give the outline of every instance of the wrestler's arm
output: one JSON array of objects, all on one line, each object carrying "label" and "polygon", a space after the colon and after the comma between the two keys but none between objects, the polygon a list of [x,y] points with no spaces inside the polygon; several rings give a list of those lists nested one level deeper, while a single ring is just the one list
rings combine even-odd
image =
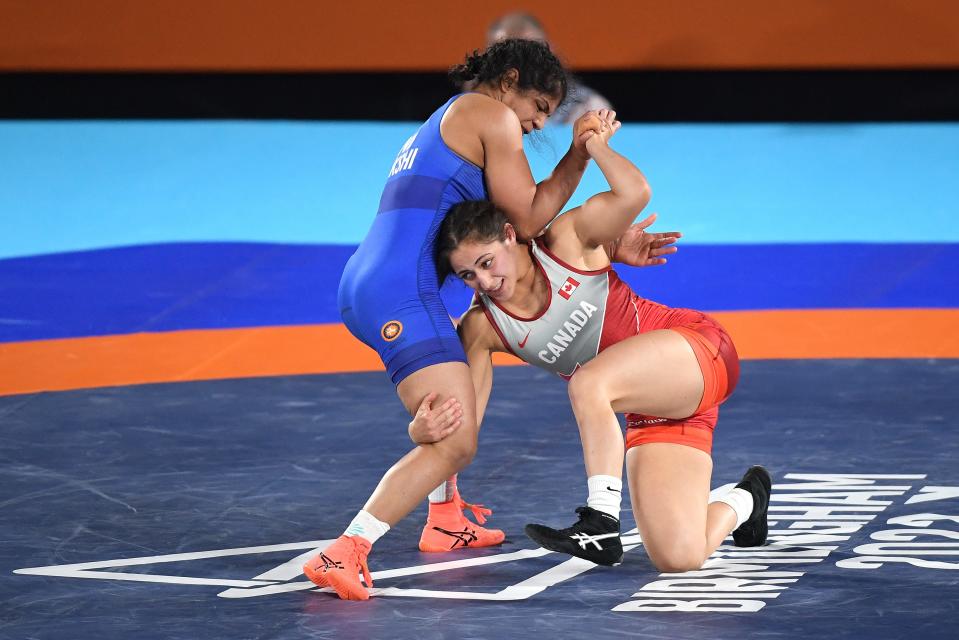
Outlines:
[{"label": "wrestler's arm", "polygon": [[591,197],[580,207],[569,212],[569,223],[585,247],[599,247],[618,239],[627,231],[638,213],[648,204],[652,191],[642,172],[629,160],[608,146],[605,135],[592,135],[587,141],[587,148],[610,185],[610,190]]},{"label": "wrestler's arm", "polygon": [[[461,318],[457,329],[466,354],[476,395],[477,424],[481,424],[492,387],[492,367],[491,358],[493,351],[506,351],[478,304],[474,304]],[[461,424],[462,408],[455,399],[450,399],[439,408],[431,409],[431,403],[436,394],[429,394],[424,400],[409,426],[408,431],[411,440],[418,444],[424,444],[438,442],[453,433]]]},{"label": "wrestler's arm", "polygon": [[[484,149],[486,181],[490,199],[506,213],[522,241],[536,236],[558,215],[580,183],[589,159],[585,146],[585,135],[575,139],[549,177],[539,183],[535,183],[524,151],[522,128],[519,120],[512,110],[500,104],[484,104],[483,108],[487,111],[480,137]],[[615,113],[609,112],[605,117],[614,119]]]},{"label": "wrestler's arm", "polygon": [[501,344],[480,305],[476,303],[468,310],[461,319],[458,332],[466,354],[476,395],[477,424],[481,426],[491,391],[493,370],[491,357],[494,351],[503,351]]}]

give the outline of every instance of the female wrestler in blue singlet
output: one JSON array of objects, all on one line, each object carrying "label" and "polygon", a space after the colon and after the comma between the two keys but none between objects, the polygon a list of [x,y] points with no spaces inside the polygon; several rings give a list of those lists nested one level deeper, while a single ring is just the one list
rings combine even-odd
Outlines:
[{"label": "female wrestler in blue singlet", "polygon": [[[372,544],[441,484],[469,464],[476,451],[478,430],[474,391],[465,355],[448,314],[441,301],[433,257],[434,237],[449,207],[464,200],[491,199],[507,214],[521,238],[533,238],[561,211],[580,181],[587,164],[584,133],[575,140],[550,177],[535,184],[523,148],[522,136],[542,127],[566,96],[567,74],[544,42],[507,39],[471,56],[451,71],[453,81],[476,83],[472,91],[453,98],[437,110],[403,146],[392,164],[372,228],[345,269],[338,296],[344,322],[354,335],[379,353],[410,415],[434,403],[441,409],[461,415],[457,430],[440,441],[417,446],[389,469],[362,510],[336,542],[304,565],[304,572],[316,585],[333,587],[341,598],[365,600],[370,596],[357,577],[361,568],[366,576],[366,557]],[[502,533],[488,531],[473,525],[450,545],[494,544],[502,540]],[[464,505],[454,491],[447,508],[465,522],[460,510]],[[615,113],[599,113],[603,123],[613,123]],[[451,515],[438,508],[437,519]]]}]

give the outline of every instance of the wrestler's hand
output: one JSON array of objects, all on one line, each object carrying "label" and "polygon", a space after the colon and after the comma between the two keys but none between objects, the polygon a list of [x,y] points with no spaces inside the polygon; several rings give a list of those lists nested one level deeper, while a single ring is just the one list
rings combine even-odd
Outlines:
[{"label": "wrestler's hand", "polygon": [[633,266],[641,267],[661,265],[667,262],[665,255],[676,253],[678,248],[672,245],[683,235],[679,232],[670,232],[650,233],[645,230],[654,223],[657,217],[657,213],[653,213],[642,221],[635,223],[621,236],[606,248],[612,262],[617,262]]},{"label": "wrestler's hand", "polygon": [[463,412],[459,401],[454,398],[449,399],[439,407],[433,409],[432,404],[438,394],[434,392],[427,395],[423,400],[409,425],[408,433],[412,441],[417,444],[425,444],[438,442],[447,437],[461,426]]},{"label": "wrestler's hand", "polygon": [[616,118],[616,111],[609,109],[601,109],[597,111],[590,111],[585,114],[574,123],[574,146],[582,144],[582,149],[589,153],[589,145],[599,143],[608,143],[609,138],[621,127],[621,123]]}]

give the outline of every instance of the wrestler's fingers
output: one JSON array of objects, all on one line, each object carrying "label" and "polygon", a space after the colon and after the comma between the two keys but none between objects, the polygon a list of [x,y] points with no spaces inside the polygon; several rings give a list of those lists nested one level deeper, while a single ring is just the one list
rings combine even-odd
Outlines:
[{"label": "wrestler's fingers", "polygon": [[653,212],[642,220],[634,224],[641,229],[645,229],[653,224],[656,220],[658,216],[658,212]]},{"label": "wrestler's fingers", "polygon": [[578,138],[580,142],[584,144],[588,139],[597,134],[597,132],[591,129],[583,132]]},{"label": "wrestler's fingers", "polygon": [[445,402],[435,411],[440,412],[444,412],[459,406],[459,401],[455,398],[450,398]]},{"label": "wrestler's fingers", "polygon": [[462,420],[457,420],[444,429],[440,434],[438,440],[441,440],[447,437],[456,431],[462,424]]},{"label": "wrestler's fingers", "polygon": [[448,423],[458,418],[462,415],[462,410],[458,407],[453,407],[448,410],[443,414],[442,418],[444,423]]},{"label": "wrestler's fingers", "polygon": [[419,407],[418,412],[429,412],[431,409],[431,404],[436,398],[438,394],[435,392],[430,392],[425,396],[421,402]]},{"label": "wrestler's fingers", "polygon": [[442,407],[437,407],[423,414],[423,418],[427,420],[428,425],[431,427],[437,423],[442,417],[448,409],[448,403],[444,403]]},{"label": "wrestler's fingers", "polygon": [[650,250],[650,256],[659,256],[677,253],[678,252],[678,248],[674,246],[670,246],[668,247],[661,247],[654,248]]}]

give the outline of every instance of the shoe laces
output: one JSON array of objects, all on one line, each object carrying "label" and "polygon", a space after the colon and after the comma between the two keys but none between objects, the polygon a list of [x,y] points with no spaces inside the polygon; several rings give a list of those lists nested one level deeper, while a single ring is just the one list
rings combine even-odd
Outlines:
[{"label": "shoe laces", "polygon": [[587,511],[587,507],[578,507],[575,511],[579,518],[577,522],[566,528],[562,529],[556,529],[557,533],[564,535],[569,536],[583,532],[585,529],[585,522]]},{"label": "shoe laces", "polygon": [[575,513],[579,516],[579,520],[571,526],[565,529],[559,531],[565,535],[570,535],[585,532],[589,533],[597,531],[595,527],[588,524],[587,521],[591,513],[597,513],[596,510],[586,506],[575,508]]},{"label": "shoe laces", "polygon": [[352,536],[348,538],[352,542],[351,559],[353,560],[358,564],[367,587],[373,588],[373,582],[367,565],[366,554],[357,541]]},{"label": "shoe laces", "polygon": [[492,515],[492,510],[487,508],[481,504],[472,504],[465,501],[460,496],[459,501],[459,507],[464,510],[469,509],[472,513],[475,520],[480,525],[485,524],[486,520],[486,516]]},{"label": "shoe laces", "polygon": [[575,513],[579,516],[579,520],[571,526],[562,531],[566,533],[580,533],[584,528],[587,515],[590,509],[587,507],[579,507],[575,509]]}]

